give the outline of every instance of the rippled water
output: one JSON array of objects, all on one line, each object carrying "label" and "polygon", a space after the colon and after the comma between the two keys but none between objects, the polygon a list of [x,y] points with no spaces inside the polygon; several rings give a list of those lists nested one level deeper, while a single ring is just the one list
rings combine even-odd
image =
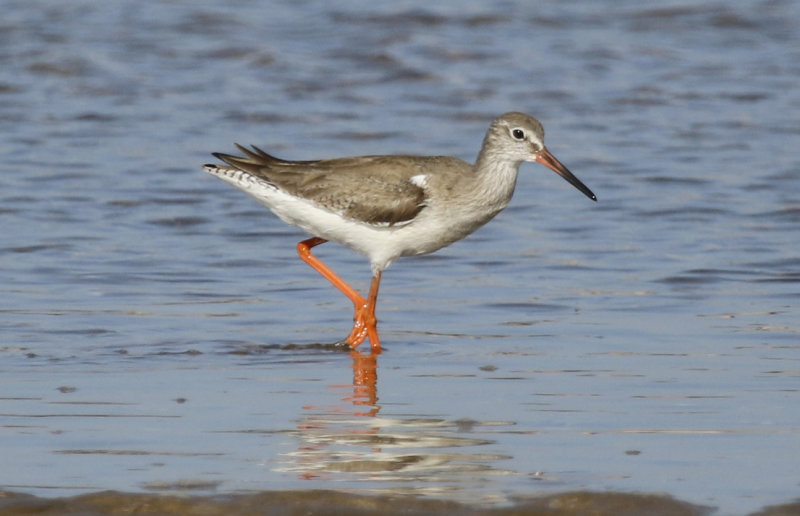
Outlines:
[{"label": "rippled water", "polygon": [[[800,163],[797,116],[800,105],[800,6],[792,1],[674,2],[510,2],[436,6],[424,3],[310,2],[46,2],[5,1],[0,26],[0,150],[5,162],[0,182],[0,487],[46,498],[107,490],[217,494],[325,489],[354,494],[408,494],[480,507],[502,507],[518,499],[573,491],[656,492],[737,515],[793,500],[800,494],[800,411]],[[447,154],[473,160],[490,120],[508,110],[528,111],[544,122],[549,149],[597,193],[596,205],[540,165],[524,164],[514,201],[506,211],[471,237],[431,256],[400,260],[385,273],[378,313],[384,353],[376,357],[331,346],[349,331],[350,303],[298,259],[293,246],[304,236],[234,189],[200,171],[212,151],[232,152],[234,143],[255,144],[290,160],[381,153]],[[361,290],[369,283],[367,260],[330,243],[317,254]]]}]

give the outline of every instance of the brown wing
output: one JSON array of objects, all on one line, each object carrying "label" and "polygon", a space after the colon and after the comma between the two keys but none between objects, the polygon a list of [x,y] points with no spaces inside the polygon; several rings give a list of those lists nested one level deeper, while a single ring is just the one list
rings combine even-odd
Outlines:
[{"label": "brown wing", "polygon": [[314,161],[287,161],[272,156],[255,146],[251,150],[236,144],[247,157],[240,157],[214,152],[216,157],[230,165],[265,180],[288,193],[310,200],[319,205],[342,214],[349,218],[374,224],[396,224],[411,220],[425,207],[426,197],[424,189],[411,181],[411,177],[425,173],[427,160],[436,158],[420,158],[405,156],[370,156]]}]

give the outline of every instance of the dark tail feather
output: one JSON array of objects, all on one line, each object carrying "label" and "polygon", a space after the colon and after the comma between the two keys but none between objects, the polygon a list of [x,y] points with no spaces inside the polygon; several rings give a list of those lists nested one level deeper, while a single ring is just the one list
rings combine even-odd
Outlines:
[{"label": "dark tail feather", "polygon": [[269,154],[253,144],[250,149],[237,143],[235,145],[246,157],[240,157],[222,153],[211,153],[216,157],[222,161],[234,167],[249,171],[257,167],[286,166],[291,166],[296,165],[307,166],[317,161],[294,161],[284,160]]}]

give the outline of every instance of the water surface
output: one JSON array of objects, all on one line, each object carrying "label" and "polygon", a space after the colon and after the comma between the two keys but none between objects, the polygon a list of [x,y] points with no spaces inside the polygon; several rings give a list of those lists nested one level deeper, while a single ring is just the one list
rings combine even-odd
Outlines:
[{"label": "water surface", "polygon": [[[792,501],[799,496],[800,378],[800,161],[797,150],[800,10],[794,1],[682,3],[509,2],[440,7],[412,1],[391,4],[238,1],[228,5],[151,2],[5,2],[0,29],[0,151],[5,159],[0,182],[0,486],[39,502],[112,490],[140,495],[188,494],[199,497],[279,492],[289,497],[320,489],[347,496],[415,496],[423,503],[460,503],[465,510],[501,510],[522,500],[566,493],[664,493],[692,505],[737,515]],[[240,192],[201,172],[212,151],[233,152],[233,142],[258,145],[284,158],[305,159],[379,153],[447,154],[473,160],[490,120],[509,109],[528,112],[543,120],[550,150],[597,193],[595,205],[541,165],[524,164],[512,205],[476,234],[432,256],[400,260],[385,273],[378,311],[384,354],[350,353],[331,345],[349,332],[350,303],[296,257],[294,245],[305,237]],[[368,288],[367,260],[330,243],[317,253],[358,289]],[[614,508],[606,497],[589,498],[604,511]]]}]

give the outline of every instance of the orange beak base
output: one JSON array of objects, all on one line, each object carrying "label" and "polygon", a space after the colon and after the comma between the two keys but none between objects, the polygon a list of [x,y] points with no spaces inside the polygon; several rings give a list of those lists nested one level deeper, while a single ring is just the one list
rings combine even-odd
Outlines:
[{"label": "orange beak base", "polygon": [[555,156],[551,154],[547,148],[543,148],[540,152],[536,153],[536,161],[546,166],[555,172],[593,201],[597,201],[595,194],[562,164]]}]

